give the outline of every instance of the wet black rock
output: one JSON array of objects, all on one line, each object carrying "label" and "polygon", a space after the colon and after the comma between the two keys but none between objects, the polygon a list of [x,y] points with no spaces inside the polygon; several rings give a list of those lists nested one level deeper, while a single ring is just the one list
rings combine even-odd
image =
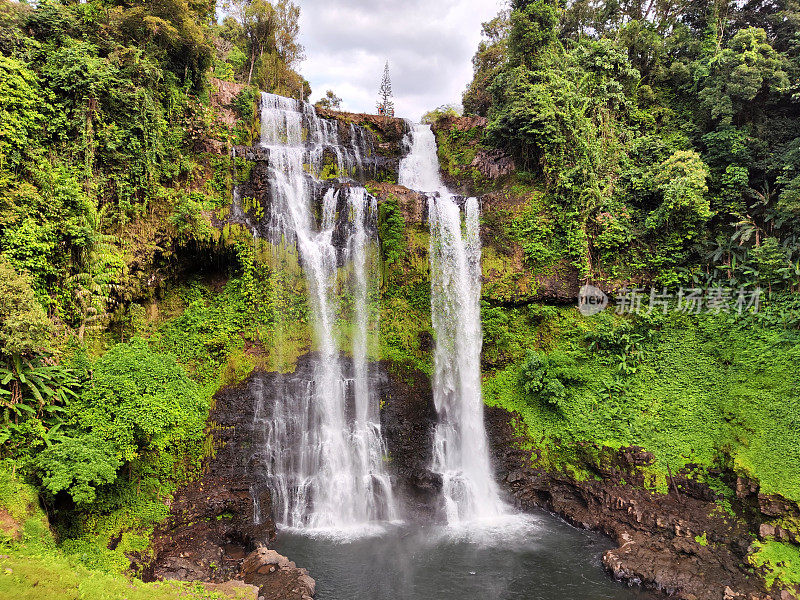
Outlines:
[{"label": "wet black rock", "polygon": [[430,380],[423,372],[412,369],[397,372],[388,361],[382,361],[381,366],[382,376],[379,388],[382,432],[387,443],[390,458],[389,467],[396,493],[402,507],[419,519],[434,519],[438,513],[442,484],[441,475],[432,472],[434,434],[437,418]]},{"label": "wet black rock", "polygon": [[152,546],[155,558],[144,572],[145,579],[171,579],[221,582],[232,578],[238,573],[244,557],[259,544],[271,542],[275,535],[275,525],[271,515],[271,499],[269,491],[262,483],[251,462],[253,433],[254,401],[246,388],[232,387],[219,391],[210,419],[213,424],[214,455],[207,460],[203,476],[177,492],[172,503],[170,517],[156,529]]}]

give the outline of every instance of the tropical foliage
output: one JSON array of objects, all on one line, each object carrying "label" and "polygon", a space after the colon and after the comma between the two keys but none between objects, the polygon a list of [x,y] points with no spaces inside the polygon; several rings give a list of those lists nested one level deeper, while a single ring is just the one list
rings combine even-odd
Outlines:
[{"label": "tropical foliage", "polygon": [[[304,51],[297,41],[299,8],[289,0],[235,2],[224,8],[227,19],[217,22],[217,2],[210,0],[107,1],[42,0],[34,3],[0,0],[0,465],[36,488],[64,547],[78,550],[82,561],[107,570],[126,570],[125,552],[146,547],[148,528],[165,516],[164,498],[194,473],[209,450],[205,430],[211,394],[218,388],[228,356],[242,343],[228,322],[240,307],[225,312],[217,336],[230,336],[212,357],[205,337],[184,336],[179,347],[145,327],[146,307],[165,294],[181,269],[194,269],[193,255],[237,269],[246,262],[210,223],[228,208],[236,165],[229,156],[228,146],[250,138],[258,89],[307,98],[309,85],[294,70]],[[123,531],[133,541],[108,551],[109,540]],[[233,100],[219,99],[231,89]],[[229,375],[240,376],[249,363]],[[142,331],[150,340],[134,337]]]},{"label": "tropical foliage", "polygon": [[545,0],[514,0],[510,9],[484,25],[484,38],[473,61],[476,75],[464,95],[465,111],[489,117],[485,143],[505,149],[540,182],[537,186],[547,194],[548,220],[556,220],[563,253],[586,277],[613,280],[642,274],[669,286],[708,278],[773,288],[799,285],[800,247],[797,238],[797,148],[800,137],[800,107],[795,83],[798,79],[797,10],[792,2],[690,2],[556,3]]}]

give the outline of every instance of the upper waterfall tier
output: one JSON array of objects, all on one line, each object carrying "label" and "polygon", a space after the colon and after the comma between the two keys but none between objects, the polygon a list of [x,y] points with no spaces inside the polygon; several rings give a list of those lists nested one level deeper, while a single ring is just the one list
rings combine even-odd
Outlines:
[{"label": "upper waterfall tier", "polygon": [[318,117],[313,105],[286,97],[264,93],[261,100],[261,146],[268,150],[292,148],[303,157],[303,164],[316,178],[334,176],[362,179],[375,169],[375,155],[372,138],[363,128],[350,123],[345,133],[341,131],[338,122]]},{"label": "upper waterfall tier", "polygon": [[395,158],[387,157],[385,145],[373,132],[352,122],[365,115],[347,115],[340,118],[320,117],[312,105],[291,98],[263,93],[259,105],[261,126],[259,143],[252,147],[234,147],[234,155],[247,161],[245,171],[239,174],[228,222],[244,225],[255,235],[277,243],[283,240],[291,244],[295,242],[294,229],[281,221],[289,214],[287,206],[273,206],[286,197],[286,190],[278,187],[289,185],[297,188],[296,192],[309,199],[309,216],[321,220],[326,194],[334,189],[336,203],[334,210],[336,216],[331,239],[341,258],[348,235],[348,225],[340,218],[347,214],[347,190],[370,180],[391,180],[398,168],[401,143],[397,128],[406,126],[398,120],[389,127],[391,135],[397,137]]},{"label": "upper waterfall tier", "polygon": [[417,191],[433,193],[448,193],[441,179],[436,142],[435,137],[429,125],[419,124],[412,124],[410,133],[404,139],[406,154],[400,164],[399,177],[399,184]]}]

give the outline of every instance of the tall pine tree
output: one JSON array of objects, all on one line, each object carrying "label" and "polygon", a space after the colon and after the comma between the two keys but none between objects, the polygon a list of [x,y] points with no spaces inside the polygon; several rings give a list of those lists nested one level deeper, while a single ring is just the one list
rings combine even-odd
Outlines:
[{"label": "tall pine tree", "polygon": [[377,104],[378,114],[381,115],[394,116],[394,105],[392,99],[393,98],[391,81],[389,71],[389,63],[387,59],[383,76],[379,91],[379,99]]}]

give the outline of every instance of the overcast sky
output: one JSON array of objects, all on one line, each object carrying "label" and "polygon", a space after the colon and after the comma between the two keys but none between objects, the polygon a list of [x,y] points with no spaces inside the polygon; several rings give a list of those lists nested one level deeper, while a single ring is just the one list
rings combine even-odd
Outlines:
[{"label": "overcast sky", "polygon": [[294,0],[301,7],[300,34],[307,58],[298,69],[312,85],[311,101],[316,101],[330,88],[343,100],[343,110],[358,112],[374,112],[385,61],[389,60],[396,112],[400,116],[417,120],[426,112],[443,104],[460,104],[461,95],[472,76],[471,60],[480,39],[481,23],[492,18],[505,5],[505,0]]}]

